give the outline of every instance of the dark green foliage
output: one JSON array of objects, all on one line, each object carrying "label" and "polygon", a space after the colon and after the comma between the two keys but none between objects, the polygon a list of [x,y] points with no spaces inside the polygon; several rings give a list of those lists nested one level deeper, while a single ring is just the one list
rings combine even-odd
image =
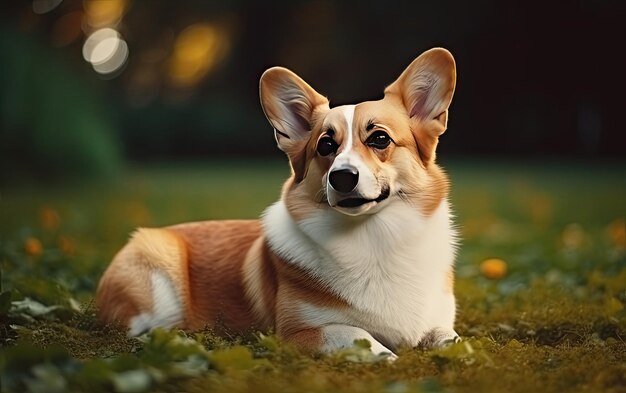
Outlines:
[{"label": "dark green foliage", "polygon": [[85,84],[98,82],[87,79],[81,69],[71,69],[59,59],[57,52],[39,45],[31,39],[3,29],[0,34],[0,70],[0,167],[0,183],[12,183],[35,179],[48,181],[60,178],[109,175],[118,170],[120,165],[121,151],[110,111],[90,88]]}]

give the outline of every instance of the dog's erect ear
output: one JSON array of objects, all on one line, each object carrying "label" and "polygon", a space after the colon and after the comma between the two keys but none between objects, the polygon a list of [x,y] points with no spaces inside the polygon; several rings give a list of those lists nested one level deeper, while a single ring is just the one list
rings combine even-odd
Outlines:
[{"label": "dog's erect ear", "polygon": [[279,148],[288,155],[295,177],[296,182],[300,182],[306,175],[307,159],[306,145],[310,138],[313,125],[316,117],[329,110],[329,103],[327,99],[318,93],[294,73],[287,69],[280,67],[274,67],[267,70],[262,76],[260,82],[260,99],[265,114],[270,123],[274,128],[274,134]]},{"label": "dog's erect ear", "polygon": [[279,148],[291,156],[304,146],[310,135],[314,116],[321,110],[328,109],[328,100],[318,93],[299,77],[288,69],[280,67],[274,67],[267,70],[262,76],[260,82],[260,98],[263,109],[268,120],[275,130],[275,137]]},{"label": "dog's erect ear", "polygon": [[396,94],[401,98],[411,120],[420,155],[425,165],[434,159],[438,137],[445,131],[447,126],[448,110],[454,93],[456,82],[456,68],[454,59],[450,52],[442,48],[434,48],[425,52],[415,59],[405,70],[396,81],[385,90],[385,94]]}]

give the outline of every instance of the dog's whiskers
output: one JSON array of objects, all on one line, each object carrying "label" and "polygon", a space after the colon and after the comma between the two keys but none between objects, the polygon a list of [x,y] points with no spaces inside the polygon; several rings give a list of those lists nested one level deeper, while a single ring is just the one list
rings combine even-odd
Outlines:
[{"label": "dog's whiskers", "polygon": [[412,192],[408,192],[402,189],[396,193],[401,200],[408,204],[412,206],[416,206],[416,205],[412,197],[412,196],[416,194]]},{"label": "dog's whiskers", "polygon": [[328,202],[327,197],[325,190],[325,189],[321,188],[315,195],[314,200],[317,202],[318,206],[324,204]]}]

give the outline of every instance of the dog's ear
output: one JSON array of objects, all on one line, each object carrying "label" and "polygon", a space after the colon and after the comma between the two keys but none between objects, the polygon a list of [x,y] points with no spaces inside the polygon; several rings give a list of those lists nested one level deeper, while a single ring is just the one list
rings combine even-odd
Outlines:
[{"label": "dog's ear", "polygon": [[296,177],[297,182],[304,178],[306,170],[306,145],[309,140],[316,117],[329,110],[329,101],[317,92],[303,80],[290,70],[280,67],[273,67],[264,72],[260,81],[260,99],[265,115],[274,129],[274,135],[279,148],[287,154],[289,158]]},{"label": "dog's ear", "polygon": [[303,80],[290,70],[280,67],[273,67],[264,72],[260,81],[260,98],[265,115],[275,130],[275,135],[279,148],[289,154],[295,148],[299,148],[303,141],[308,141],[311,132],[313,119],[317,111],[328,109],[328,100],[318,93]]},{"label": "dog's ear", "polygon": [[439,136],[445,131],[447,126],[448,110],[454,93],[456,82],[456,67],[454,59],[450,52],[442,48],[434,48],[425,52],[415,59],[405,70],[396,81],[385,90],[385,94],[393,94],[400,97],[411,120],[411,126],[419,151],[420,157],[426,166],[435,158],[435,151]]}]

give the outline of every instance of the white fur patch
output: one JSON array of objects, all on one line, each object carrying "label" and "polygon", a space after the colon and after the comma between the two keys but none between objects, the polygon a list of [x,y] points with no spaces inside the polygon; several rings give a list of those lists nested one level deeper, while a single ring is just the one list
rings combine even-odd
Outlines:
[{"label": "white fur patch", "polygon": [[[355,131],[353,127],[354,116],[356,105],[346,105],[332,109],[341,111],[347,123],[346,135],[342,144],[344,147],[334,160],[329,172],[349,166],[355,167],[359,174],[359,180],[355,192],[362,197],[369,199],[376,199],[380,194],[382,190],[375,176],[364,162],[358,151],[353,149]],[[326,191],[331,207],[336,205],[341,195],[334,190],[327,179],[326,186]],[[352,209],[344,211],[345,214],[356,214],[361,212],[358,210]]]},{"label": "white fur patch", "polygon": [[332,109],[334,110],[341,111],[346,121],[346,127],[344,137],[342,144],[343,148],[333,162],[333,164],[329,171],[351,165],[356,166],[356,162],[353,162],[356,155],[351,153],[353,146],[353,129],[352,124],[356,105],[346,105]]},{"label": "white fur patch", "polygon": [[136,336],[146,332],[156,327],[171,328],[179,324],[183,318],[183,311],[181,302],[170,279],[162,272],[154,270],[151,274],[151,278],[153,302],[153,307],[152,312],[145,312],[138,315],[131,319],[130,323],[129,336]]},{"label": "white fur patch", "polygon": [[321,350],[324,352],[331,352],[343,348],[348,348],[353,345],[355,340],[367,339],[371,345],[371,351],[376,354],[390,354],[392,358],[397,357],[392,351],[373,338],[371,334],[360,328],[353,326],[334,324],[332,325],[327,325],[322,328],[322,340],[324,344]]},{"label": "white fur patch", "polygon": [[423,217],[417,209],[394,197],[386,207],[374,214],[355,217],[348,217],[331,209],[326,209],[298,223],[294,222],[283,203],[278,202],[266,210],[263,222],[268,241],[273,251],[286,260],[307,270],[352,307],[339,315],[331,313],[319,313],[312,319],[321,324],[347,324],[360,327],[392,346],[405,345],[415,346],[427,332],[434,328],[453,329],[456,308],[454,297],[446,288],[446,276],[453,265],[455,233],[451,225],[448,205],[445,200],[430,217]]},{"label": "white fur patch", "polygon": [[348,152],[352,149],[353,145],[353,121],[356,105],[346,105],[341,107],[344,116],[347,124],[346,133],[345,146],[342,154]]}]

